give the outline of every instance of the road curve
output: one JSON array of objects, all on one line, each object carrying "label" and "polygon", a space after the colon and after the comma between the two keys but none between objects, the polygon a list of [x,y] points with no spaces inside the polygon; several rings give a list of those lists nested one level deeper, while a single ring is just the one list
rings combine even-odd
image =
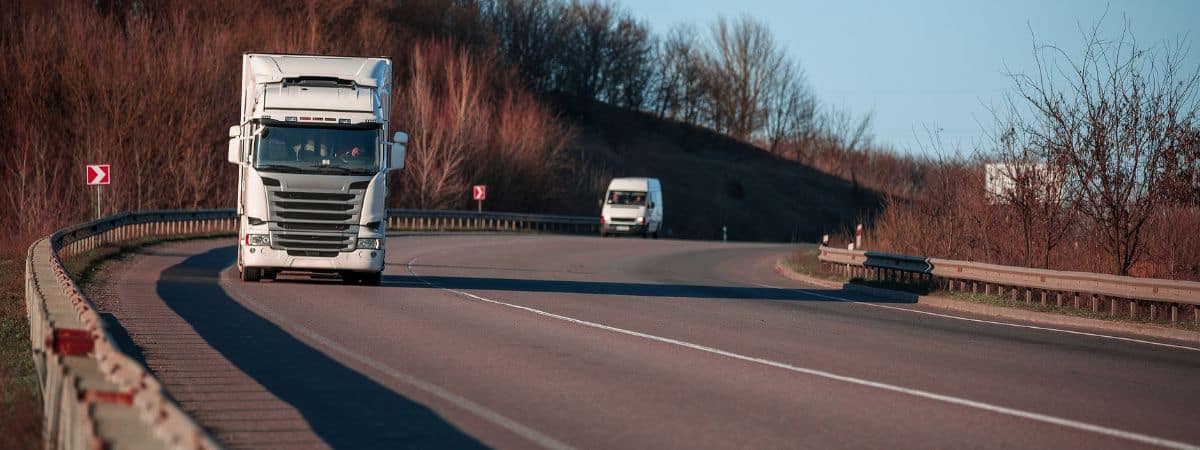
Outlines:
[{"label": "road curve", "polygon": [[925,314],[909,297],[869,298],[847,291],[824,290],[779,277],[771,268],[793,246],[509,234],[400,234],[388,241],[388,266],[382,287],[343,286],[335,279],[293,275],[276,282],[242,283],[230,267],[235,251],[229,239],[185,242],[147,248],[111,273],[111,307],[146,361],[181,404],[231,448],[531,448],[1101,448],[1200,446],[1200,349],[1082,335]]}]

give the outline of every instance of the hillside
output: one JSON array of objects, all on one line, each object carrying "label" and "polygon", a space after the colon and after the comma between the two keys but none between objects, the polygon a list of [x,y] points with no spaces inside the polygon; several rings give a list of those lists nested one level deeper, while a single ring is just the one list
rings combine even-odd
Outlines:
[{"label": "hillside", "polygon": [[690,239],[721,239],[721,226],[727,226],[729,240],[754,241],[817,241],[823,233],[840,231],[852,226],[860,216],[880,210],[882,196],[799,163],[775,157],[756,147],[704,129],[658,119],[651,115],[594,102],[589,110],[571,114],[579,134],[575,142],[584,156],[605,176],[598,180],[596,199],[585,207],[570,207],[571,213],[598,214],[600,197],[608,176],[647,176],[659,178],[663,182],[666,236]]}]

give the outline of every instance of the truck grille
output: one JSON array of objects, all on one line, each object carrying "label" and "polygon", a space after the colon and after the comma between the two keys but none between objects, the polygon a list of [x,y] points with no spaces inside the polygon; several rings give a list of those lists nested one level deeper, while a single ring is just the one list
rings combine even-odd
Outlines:
[{"label": "truck grille", "polygon": [[323,257],[335,257],[340,252],[354,251],[364,195],[362,191],[352,191],[348,193],[341,191],[286,191],[279,187],[267,187],[270,217],[271,243],[273,248],[286,251],[290,256]]}]

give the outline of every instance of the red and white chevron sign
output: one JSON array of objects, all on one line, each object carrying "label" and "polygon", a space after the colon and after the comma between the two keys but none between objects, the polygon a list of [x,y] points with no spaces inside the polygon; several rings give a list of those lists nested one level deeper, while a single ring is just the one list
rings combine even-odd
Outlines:
[{"label": "red and white chevron sign", "polygon": [[486,185],[474,185],[472,192],[474,200],[481,201],[486,199]]},{"label": "red and white chevron sign", "polygon": [[106,164],[101,164],[97,165],[86,165],[86,185],[106,185],[110,184],[110,166]]}]

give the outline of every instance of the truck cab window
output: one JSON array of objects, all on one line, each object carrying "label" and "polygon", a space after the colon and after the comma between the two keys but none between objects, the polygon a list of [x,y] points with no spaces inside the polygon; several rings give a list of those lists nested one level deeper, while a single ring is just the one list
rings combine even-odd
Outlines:
[{"label": "truck cab window", "polygon": [[288,172],[343,175],[349,173],[373,174],[379,171],[378,138],[378,128],[343,128],[269,125],[259,140],[255,167],[261,171],[284,171]]}]

